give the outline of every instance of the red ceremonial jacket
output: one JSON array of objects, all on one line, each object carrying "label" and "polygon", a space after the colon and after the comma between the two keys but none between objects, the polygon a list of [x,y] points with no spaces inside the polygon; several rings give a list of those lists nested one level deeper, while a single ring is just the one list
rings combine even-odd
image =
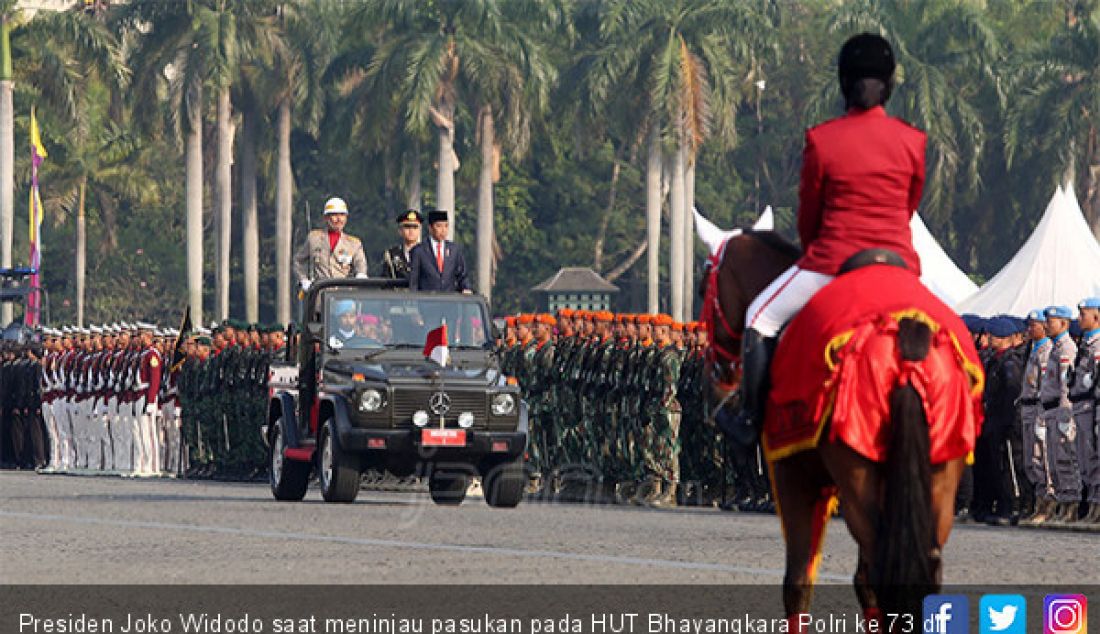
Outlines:
[{"label": "red ceremonial jacket", "polygon": [[809,129],[806,134],[799,197],[798,228],[804,254],[797,264],[801,268],[835,276],[845,260],[859,251],[871,248],[887,248],[900,254],[913,272],[920,273],[920,261],[913,247],[909,222],[921,199],[925,177],[925,133],[887,114],[881,106],[867,110],[853,109],[847,114]]},{"label": "red ceremonial jacket", "polygon": [[163,364],[160,353],[154,348],[148,348],[143,351],[141,360],[140,377],[141,386],[144,386],[144,393],[146,405],[156,403],[161,386],[162,366]]}]

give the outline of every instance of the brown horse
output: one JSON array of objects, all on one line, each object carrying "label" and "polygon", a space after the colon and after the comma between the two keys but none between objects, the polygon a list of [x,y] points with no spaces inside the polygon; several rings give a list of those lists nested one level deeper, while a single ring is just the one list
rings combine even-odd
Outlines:
[{"label": "brown horse", "polygon": [[[772,485],[786,544],[786,568],[783,587],[784,609],[789,616],[809,612],[821,545],[836,494],[840,499],[844,520],[860,551],[853,581],[858,599],[867,616],[906,613],[919,615],[921,597],[939,587],[941,571],[940,552],[952,529],[955,496],[965,459],[930,465],[928,424],[920,398],[912,387],[896,387],[890,396],[891,441],[887,461],[875,463],[823,432],[816,446],[769,463]],[[720,408],[737,406],[730,397],[738,383],[737,359],[747,306],[766,286],[799,258],[799,250],[773,233],[746,232],[729,240],[719,261],[715,289],[711,289],[713,323],[711,361],[707,377],[711,416]],[[902,358],[919,361],[929,352],[930,328],[906,318],[900,323],[898,342]],[[883,622],[881,626],[901,628],[907,624]]]}]

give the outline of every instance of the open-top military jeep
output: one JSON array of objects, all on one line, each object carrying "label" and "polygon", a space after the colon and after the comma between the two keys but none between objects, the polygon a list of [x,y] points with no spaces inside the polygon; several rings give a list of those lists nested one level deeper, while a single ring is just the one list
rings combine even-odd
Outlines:
[{"label": "open-top military jeep", "polygon": [[[427,477],[432,499],[439,504],[459,504],[464,499],[470,475],[481,475],[486,502],[495,507],[514,507],[521,501],[526,482],[523,466],[527,437],[527,411],[514,380],[502,375],[495,357],[486,302],[480,296],[449,293],[411,292],[389,280],[336,279],[316,282],[304,296],[303,325],[297,344],[291,343],[286,363],[273,364],[269,378],[269,408],[263,434],[269,448],[271,490],[277,500],[302,500],[315,466],[325,501],[352,502],[358,493],[362,473],[369,469],[404,477],[415,474]],[[444,366],[424,356],[424,346],[428,333],[446,323],[451,361]]]}]

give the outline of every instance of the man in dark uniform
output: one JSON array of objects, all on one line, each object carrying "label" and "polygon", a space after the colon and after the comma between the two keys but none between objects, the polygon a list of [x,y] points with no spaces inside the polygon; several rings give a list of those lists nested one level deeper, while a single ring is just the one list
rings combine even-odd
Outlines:
[{"label": "man in dark uniform", "polygon": [[399,214],[396,219],[398,226],[398,234],[401,240],[401,244],[393,246],[383,253],[381,269],[385,277],[393,279],[402,279],[408,277],[411,251],[421,242],[421,228],[423,217],[419,211],[410,209]]},{"label": "man in dark uniform", "polygon": [[464,253],[458,244],[446,240],[449,224],[446,210],[430,210],[427,215],[429,226],[429,239],[414,248],[410,254],[409,288],[413,290],[464,292],[470,292]]}]

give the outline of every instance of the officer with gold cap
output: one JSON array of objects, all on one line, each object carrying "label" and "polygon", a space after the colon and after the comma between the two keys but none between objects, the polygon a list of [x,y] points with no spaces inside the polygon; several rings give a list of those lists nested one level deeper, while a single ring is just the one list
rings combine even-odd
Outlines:
[{"label": "officer with gold cap", "polygon": [[307,290],[314,281],[332,278],[347,277],[368,277],[368,266],[362,245],[359,239],[343,232],[348,214],[348,207],[341,198],[330,198],[323,209],[327,228],[310,231],[306,241],[295,255],[295,273],[303,290]]},{"label": "officer with gold cap", "polygon": [[382,262],[382,271],[385,277],[393,279],[407,279],[409,271],[410,257],[411,252],[421,241],[421,228],[423,221],[423,216],[419,211],[411,209],[402,212],[397,216],[398,232],[401,243],[390,248],[383,253]]}]

